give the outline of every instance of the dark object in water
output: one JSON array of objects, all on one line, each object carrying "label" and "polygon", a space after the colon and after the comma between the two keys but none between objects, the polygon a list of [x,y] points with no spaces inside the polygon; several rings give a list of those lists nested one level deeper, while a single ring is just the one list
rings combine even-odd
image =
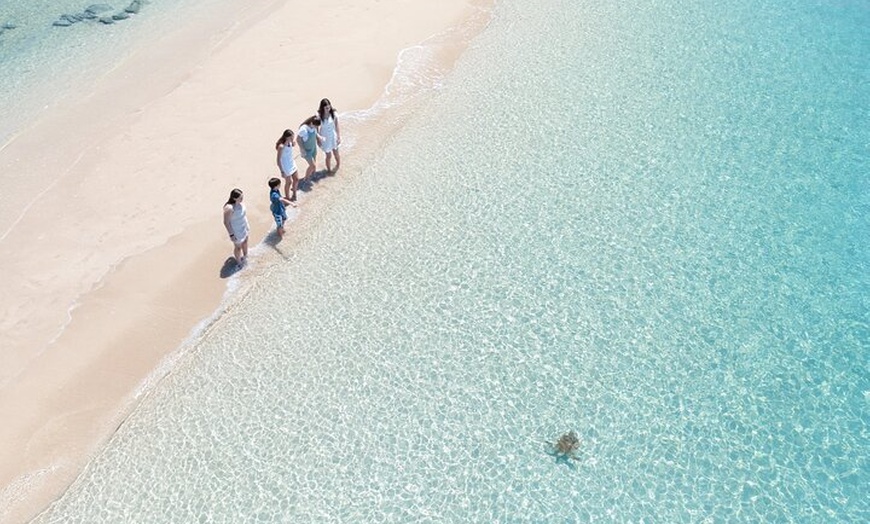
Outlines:
[{"label": "dark object in water", "polygon": [[577,455],[580,444],[579,438],[575,432],[572,430],[560,436],[555,442],[547,443],[551,448],[550,453],[560,459],[564,459],[581,460]]},{"label": "dark object in water", "polygon": [[106,4],[93,4],[85,8],[85,12],[95,14],[95,15],[104,12],[113,10],[113,6]]},{"label": "dark object in water", "polygon": [[92,4],[85,8],[82,13],[61,15],[58,20],[53,23],[54,26],[63,27],[68,27],[78,22],[87,20],[99,22],[106,25],[113,24],[117,21],[125,20],[129,18],[131,14],[137,14],[147,2],[146,0],[133,0],[126,8],[111,15],[107,14],[101,16],[100,13],[105,13],[114,9],[111,5],[103,3],[99,4]]},{"label": "dark object in water", "polygon": [[87,19],[89,15],[86,13],[84,14],[64,14],[60,16],[58,20],[53,23],[54,26],[63,27],[67,27],[69,26]]}]

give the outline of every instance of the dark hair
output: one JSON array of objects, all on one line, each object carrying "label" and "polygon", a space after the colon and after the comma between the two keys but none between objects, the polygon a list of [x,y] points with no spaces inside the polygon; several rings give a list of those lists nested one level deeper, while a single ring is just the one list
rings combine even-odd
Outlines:
[{"label": "dark hair", "polygon": [[314,115],[303,121],[302,125],[309,125],[318,126],[322,123],[321,122],[320,118],[316,115]]},{"label": "dark hair", "polygon": [[285,143],[286,143],[287,139],[291,139],[292,140],[294,135],[293,131],[289,129],[285,129],[283,133],[276,143],[276,146],[275,144],[276,149],[281,145]]},{"label": "dark hair", "polygon": [[237,188],[233,188],[230,193],[229,198],[225,205],[234,205],[237,201],[242,195],[242,190],[241,190]]},{"label": "dark hair", "polygon": [[281,180],[276,177],[272,177],[268,182],[269,188],[274,189],[281,185]]},{"label": "dark hair", "polygon": [[318,115],[322,121],[326,119],[326,115],[324,111],[326,105],[330,106],[329,114],[334,120],[335,116],[335,110],[328,98],[324,98],[320,101],[320,105],[318,111]]}]

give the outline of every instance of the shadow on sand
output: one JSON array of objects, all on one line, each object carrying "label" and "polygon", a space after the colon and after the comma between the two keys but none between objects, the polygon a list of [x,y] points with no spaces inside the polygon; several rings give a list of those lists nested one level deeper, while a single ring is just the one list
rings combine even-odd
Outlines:
[{"label": "shadow on sand", "polygon": [[226,259],[222,266],[220,270],[220,278],[224,279],[229,277],[233,275],[241,270],[241,266],[239,266],[234,257],[231,256]]},{"label": "shadow on sand", "polygon": [[313,190],[314,185],[327,178],[335,176],[335,172],[331,172],[326,170],[320,170],[314,172],[310,177],[306,177],[298,181],[297,190],[303,192],[307,193]]},{"label": "shadow on sand", "polygon": [[[289,256],[280,249],[279,245],[283,239],[278,235],[277,231],[273,229],[266,237],[263,242],[266,245],[270,247],[280,256],[286,261],[289,260]],[[285,231],[285,235],[287,234]]]}]

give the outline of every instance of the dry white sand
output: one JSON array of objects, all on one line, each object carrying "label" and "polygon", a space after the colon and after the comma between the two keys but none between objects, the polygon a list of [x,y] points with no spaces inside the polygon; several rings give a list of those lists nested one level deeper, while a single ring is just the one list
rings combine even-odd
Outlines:
[{"label": "dry white sand", "polygon": [[[97,81],[89,93],[69,97],[0,150],[0,169],[15,174],[0,209],[0,273],[6,278],[0,305],[0,522],[25,522],[61,494],[128,413],[145,378],[188,337],[193,327],[216,310],[226,289],[219,272],[232,250],[221,222],[221,207],[232,187],[246,190],[253,244],[263,238],[273,225],[268,209],[266,179],[276,175],[274,143],[284,128],[294,129],[328,96],[341,111],[367,108],[379,98],[393,72],[399,51],[453,27],[482,20],[489,0],[402,0],[313,2],[254,0],[197,19],[195,25],[148,43],[123,64]],[[300,205],[300,215],[317,209],[317,188]],[[344,158],[343,171],[353,169],[353,159]]]}]

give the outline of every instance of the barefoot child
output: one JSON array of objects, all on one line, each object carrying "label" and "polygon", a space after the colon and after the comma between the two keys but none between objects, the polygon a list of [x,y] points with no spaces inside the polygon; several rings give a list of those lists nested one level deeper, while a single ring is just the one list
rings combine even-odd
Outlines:
[{"label": "barefoot child", "polygon": [[[340,131],[338,120],[335,110],[328,99],[325,98],[321,100],[317,115],[320,119],[321,123],[319,133],[322,138],[320,145],[325,154],[327,170],[331,173],[338,171],[340,164],[339,146],[341,142]],[[335,169],[332,168],[332,157],[335,156]]]},{"label": "barefoot child", "polygon": [[276,143],[277,157],[277,162],[281,175],[285,179],[284,193],[284,197],[294,203],[297,198],[298,176],[298,170],[293,157],[293,150],[294,134],[292,130],[286,129]]},{"label": "barefoot child", "polygon": [[305,120],[300,126],[298,131],[296,140],[303,158],[308,164],[305,175],[306,179],[310,177],[315,173],[316,167],[316,152],[318,143],[322,142],[322,137],[318,134],[317,129],[321,124],[319,117],[315,115]]},{"label": "barefoot child", "polygon": [[281,196],[280,187],[282,181],[278,178],[274,177],[269,180],[268,184],[270,188],[270,209],[275,220],[279,237],[283,237],[284,233],[284,225],[287,219],[286,210],[286,205],[293,205],[290,200]]},{"label": "barefoot child", "polygon": [[244,265],[246,261],[248,250],[249,223],[246,217],[246,211],[243,201],[244,197],[243,193],[240,189],[236,188],[231,191],[227,201],[224,205],[223,212],[223,222],[234,247],[234,257],[237,264],[240,267]]}]

